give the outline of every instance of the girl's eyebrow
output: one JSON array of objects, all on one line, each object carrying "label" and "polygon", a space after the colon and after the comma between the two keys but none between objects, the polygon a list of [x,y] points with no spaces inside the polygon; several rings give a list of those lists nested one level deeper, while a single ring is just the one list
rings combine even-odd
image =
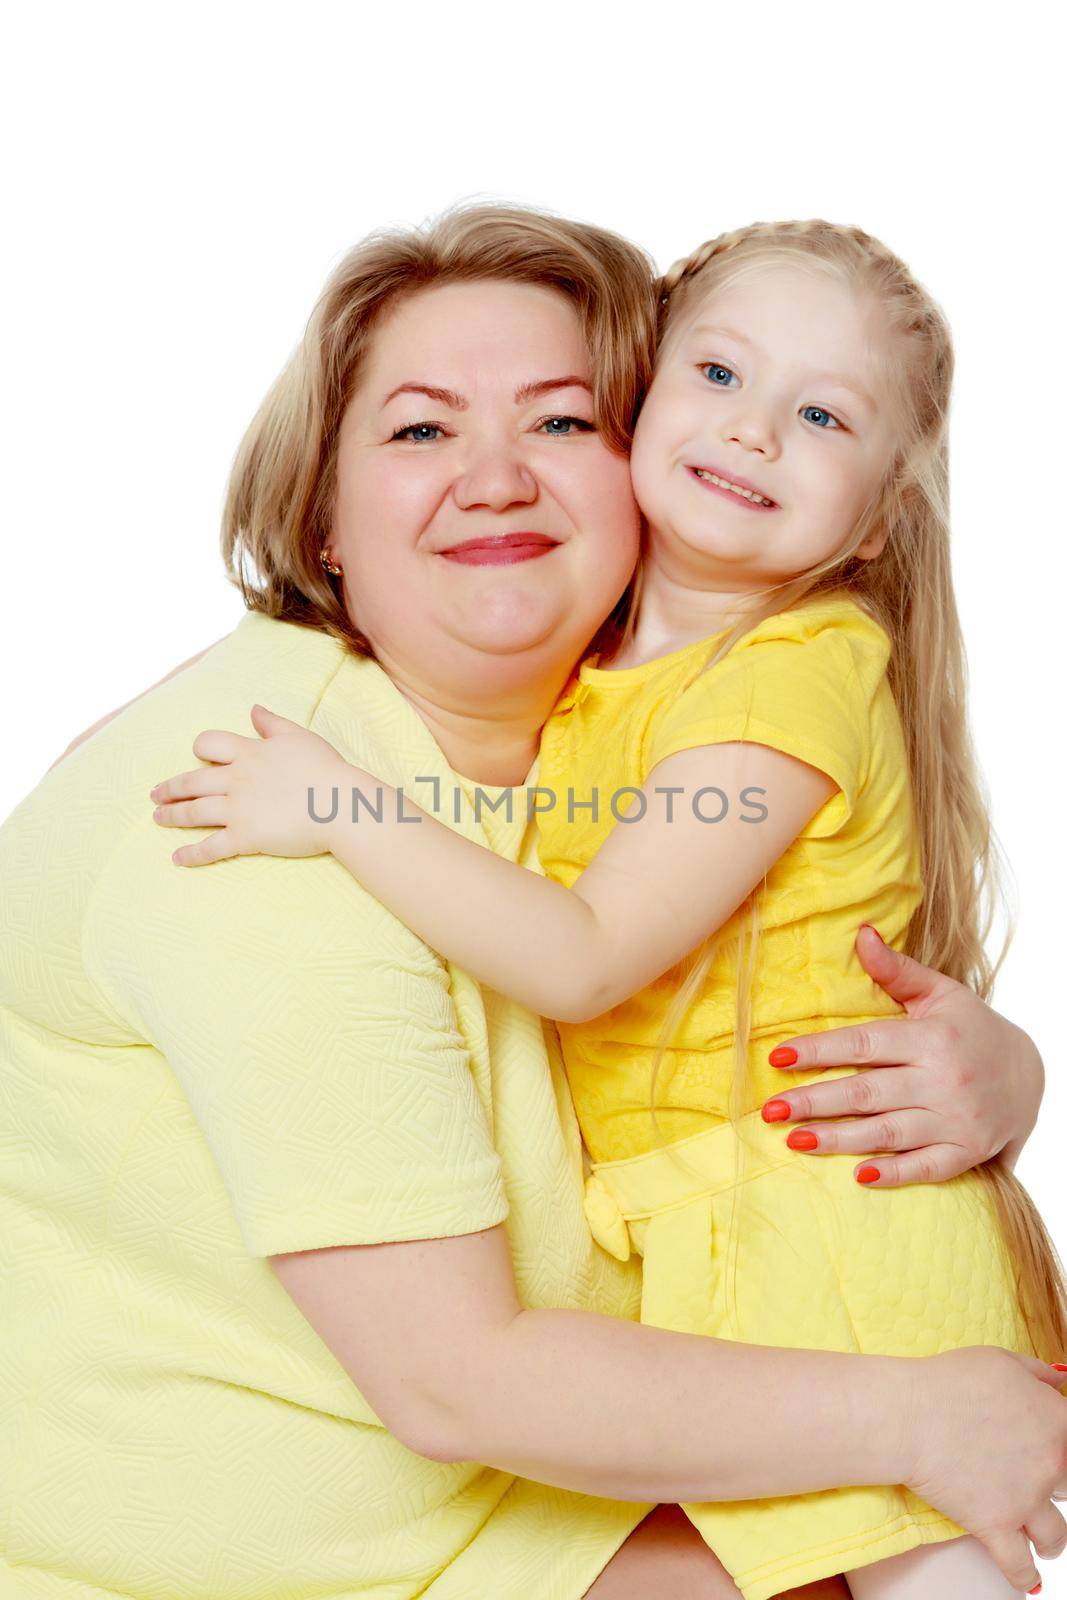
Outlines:
[{"label": "girl's eyebrow", "polygon": [[[418,393],[458,411],[469,409],[469,400],[449,389],[410,380],[396,387],[382,401],[383,407],[400,393]],[[533,381],[519,386],[514,395],[515,404],[520,404],[528,400],[557,389],[573,387],[581,387],[591,393],[593,388],[588,380],[577,375],[566,376]]]},{"label": "girl's eyebrow", "polygon": [[[877,403],[867,391],[852,377],[829,371],[809,373],[810,380],[816,382],[831,382],[843,388],[851,393],[873,412],[878,411]],[[710,335],[725,336],[758,351],[759,347],[754,342],[738,331],[724,326],[703,324],[692,329],[692,336],[705,336]]]}]

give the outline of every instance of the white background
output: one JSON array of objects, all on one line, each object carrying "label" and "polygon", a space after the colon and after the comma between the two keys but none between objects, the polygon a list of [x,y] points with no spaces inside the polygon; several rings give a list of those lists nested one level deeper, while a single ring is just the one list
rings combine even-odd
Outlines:
[{"label": "white background", "polygon": [[8,244],[2,256],[4,500],[2,674],[6,755],[0,780],[0,816],[6,815],[75,734],[237,623],[241,600],[223,581],[217,526],[230,457],[261,396],[297,339],[324,277],[345,249],[376,225],[416,222],[462,198],[514,199],[606,224],[643,242],[664,266],[710,235],[753,219],[818,216],[862,224],[900,252],[947,309],[957,339],[958,377],[953,429],[955,572],[970,654],[974,725],[999,832],[1018,881],[1020,927],[994,999],[1039,1040],[1050,1074],[1042,1121],[1019,1170],[1067,1250],[1067,1186],[1061,1183],[1062,858],[1063,504],[1065,329],[1062,218],[1061,40],[1037,6],[714,4],[392,4],[97,4],[35,4],[7,31],[2,92]]}]

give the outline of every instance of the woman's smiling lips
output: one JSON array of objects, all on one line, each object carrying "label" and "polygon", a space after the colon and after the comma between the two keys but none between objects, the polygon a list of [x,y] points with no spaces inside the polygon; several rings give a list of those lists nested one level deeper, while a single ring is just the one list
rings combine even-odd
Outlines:
[{"label": "woman's smiling lips", "polygon": [[507,534],[475,538],[439,552],[443,557],[461,564],[476,565],[512,564],[542,556],[557,546],[560,541],[544,534],[526,531],[520,531]]},{"label": "woman's smiling lips", "polygon": [[[779,508],[776,503],[762,493],[754,484],[743,478],[722,473],[711,467],[688,466],[687,471],[702,487],[757,511],[767,511]],[[712,476],[721,480],[721,484],[712,481]],[[726,488],[725,484],[732,484],[735,488]],[[753,500],[750,495],[760,496]],[[742,489],[747,493],[737,493]]]}]

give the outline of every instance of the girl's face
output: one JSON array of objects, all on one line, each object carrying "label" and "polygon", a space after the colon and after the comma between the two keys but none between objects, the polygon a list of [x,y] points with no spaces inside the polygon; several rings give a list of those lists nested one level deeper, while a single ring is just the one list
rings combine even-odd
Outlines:
[{"label": "girl's face", "polygon": [[567,298],[551,289],[499,280],[428,287],[387,310],[375,331],[361,377],[340,427],[331,556],[343,568],[345,605],[387,668],[444,686],[475,682],[489,694],[571,665],[624,589],[637,559],[639,524],[626,458],[609,450],[594,426],[590,360],[576,312]]},{"label": "girl's face", "polygon": [[[652,384],[638,422],[631,461],[635,494],[650,524],[650,552],[677,576],[705,587],[732,589],[767,586],[796,575],[841,549],[892,460],[895,438],[884,372],[886,354],[875,308],[836,278],[818,269],[757,264],[733,283],[691,307],[665,338]],[[878,554],[885,537],[875,536],[856,551],[863,559]]]}]

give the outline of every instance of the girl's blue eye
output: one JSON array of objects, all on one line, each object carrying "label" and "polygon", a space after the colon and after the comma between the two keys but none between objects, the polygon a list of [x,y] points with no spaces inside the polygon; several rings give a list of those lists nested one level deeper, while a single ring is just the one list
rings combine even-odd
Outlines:
[{"label": "girl's blue eye", "polygon": [[579,418],[570,416],[555,416],[544,419],[540,426],[544,427],[549,437],[568,437],[571,431],[588,432],[595,431],[595,424]]},{"label": "girl's blue eye", "polygon": [[439,424],[415,424],[399,429],[391,436],[393,440],[410,439],[414,442],[435,442],[434,438],[428,438],[427,435],[440,434],[442,430]]},{"label": "girl's blue eye", "polygon": [[718,363],[706,363],[701,366],[702,373],[709,376],[709,382],[717,386],[726,387],[730,386],[729,380],[737,376],[732,370]]},{"label": "girl's blue eye", "polygon": [[834,416],[823,408],[816,406],[807,406],[801,411],[804,417],[820,428],[839,428],[840,424]]}]

